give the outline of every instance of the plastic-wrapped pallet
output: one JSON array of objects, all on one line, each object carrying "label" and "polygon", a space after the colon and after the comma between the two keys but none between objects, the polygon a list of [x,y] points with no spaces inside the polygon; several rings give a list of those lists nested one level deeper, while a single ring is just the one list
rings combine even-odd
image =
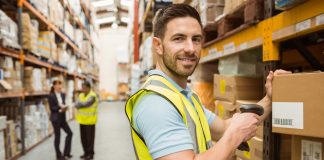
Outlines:
[{"label": "plastic-wrapped pallet", "polygon": [[49,17],[48,4],[48,0],[29,0],[32,5],[33,3],[33,7],[34,5],[36,9],[41,12],[44,16]]},{"label": "plastic-wrapped pallet", "polygon": [[39,33],[38,44],[38,51],[40,55],[44,57],[52,60],[57,61],[57,47],[55,41],[55,33],[51,31],[44,31]]},{"label": "plastic-wrapped pallet", "polygon": [[37,43],[38,37],[38,22],[35,20],[31,20],[30,17],[28,13],[23,13],[22,16],[22,31],[23,29],[22,36],[23,48],[28,50],[39,56],[37,47],[38,45],[38,41]]},{"label": "plastic-wrapped pallet", "polygon": [[63,28],[64,23],[63,18],[64,20],[64,9],[62,5],[59,1],[60,0],[49,0],[48,4],[49,12],[49,18],[54,24],[60,28]]},{"label": "plastic-wrapped pallet", "polygon": [[81,29],[75,29],[74,32],[75,32],[74,35],[74,41],[79,48],[82,48],[83,40],[83,33]]},{"label": "plastic-wrapped pallet", "polygon": [[71,24],[66,18],[64,21],[64,31],[67,36],[72,40],[74,37],[74,28]]},{"label": "plastic-wrapped pallet", "polygon": [[261,57],[261,51],[257,50],[248,51],[244,53],[242,53],[235,55],[226,57],[219,60],[219,64],[218,68],[219,72],[221,75],[234,76],[234,75],[239,76],[243,76],[258,77],[263,75],[263,65]]},{"label": "plastic-wrapped pallet", "polygon": [[9,46],[15,48],[20,49],[20,45],[18,43],[18,28],[16,23],[10,18],[1,10],[0,11],[0,41],[2,46]]},{"label": "plastic-wrapped pallet", "polygon": [[80,0],[68,0],[69,3],[73,10],[76,15],[79,15],[81,13],[81,9]]},{"label": "plastic-wrapped pallet", "polygon": [[[41,80],[45,77],[42,74],[42,73],[41,69],[37,68],[29,67],[25,67],[25,71],[24,84],[25,90],[31,92],[43,91],[43,80]],[[41,75],[41,79],[40,77]]]},{"label": "plastic-wrapped pallet", "polygon": [[68,61],[70,58],[69,50],[66,50],[66,43],[62,43],[58,45],[57,51],[58,57],[58,61],[61,66],[67,67],[68,63]]},{"label": "plastic-wrapped pallet", "polygon": [[66,100],[65,98],[66,106],[67,104],[69,108],[66,114],[67,115],[67,119],[72,119],[74,114],[74,107],[69,104],[72,104],[73,103],[74,93],[74,82],[73,80],[69,80],[67,83],[66,96]]},{"label": "plastic-wrapped pallet", "polygon": [[72,55],[68,61],[68,66],[67,64],[68,72],[69,73],[73,73],[77,71],[77,64],[76,57],[74,54],[73,57]]}]

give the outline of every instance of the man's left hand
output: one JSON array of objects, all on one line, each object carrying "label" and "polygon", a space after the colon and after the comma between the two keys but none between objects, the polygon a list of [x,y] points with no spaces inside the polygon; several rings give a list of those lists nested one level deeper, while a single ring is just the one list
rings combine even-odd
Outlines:
[{"label": "man's left hand", "polygon": [[266,91],[266,95],[271,101],[272,99],[272,83],[274,76],[282,75],[287,74],[291,74],[292,72],[280,69],[278,70],[274,71],[276,72],[270,71],[270,72],[268,76],[267,77],[266,83],[265,85]]}]

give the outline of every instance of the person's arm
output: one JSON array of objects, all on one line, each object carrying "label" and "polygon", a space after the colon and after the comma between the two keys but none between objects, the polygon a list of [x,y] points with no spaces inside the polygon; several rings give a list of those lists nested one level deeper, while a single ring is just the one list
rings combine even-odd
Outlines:
[{"label": "person's arm", "polygon": [[[218,118],[214,119],[211,129],[213,139],[216,137],[220,137],[218,134],[222,131],[216,132],[217,127],[223,127],[224,133],[218,141],[213,147],[205,152],[200,154],[196,154],[191,150],[187,150],[167,155],[156,160],[160,160],[179,160],[177,159],[186,160],[226,160],[230,158],[234,153],[237,148],[242,142],[252,138],[255,134],[259,120],[257,115],[252,113],[246,113],[242,114],[235,114],[230,121],[226,121],[222,120],[218,121],[217,122]],[[226,123],[230,123],[227,127]]]},{"label": "person's arm", "polygon": [[92,106],[93,104],[94,102],[95,104],[95,98],[96,97],[92,96],[87,100],[88,101],[82,102],[79,101],[75,103],[75,107],[79,109],[82,108],[87,108]]}]

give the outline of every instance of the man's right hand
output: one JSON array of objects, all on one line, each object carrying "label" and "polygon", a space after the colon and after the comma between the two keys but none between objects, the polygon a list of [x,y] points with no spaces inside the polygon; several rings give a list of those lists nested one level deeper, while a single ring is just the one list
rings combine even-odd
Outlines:
[{"label": "man's right hand", "polygon": [[237,113],[232,117],[231,122],[228,128],[224,133],[229,132],[233,135],[232,136],[236,137],[237,141],[236,140],[237,146],[243,142],[248,140],[255,136],[259,121],[259,116],[253,113]]}]

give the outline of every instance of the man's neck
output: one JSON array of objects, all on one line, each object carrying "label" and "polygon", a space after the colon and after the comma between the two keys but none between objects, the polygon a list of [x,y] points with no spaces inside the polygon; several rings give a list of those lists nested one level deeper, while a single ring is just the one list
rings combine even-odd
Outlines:
[{"label": "man's neck", "polygon": [[186,89],[187,85],[187,77],[181,77],[177,75],[174,74],[167,69],[163,69],[163,67],[161,67],[157,66],[156,70],[157,69],[161,71],[169,77],[181,87],[181,88]]}]

